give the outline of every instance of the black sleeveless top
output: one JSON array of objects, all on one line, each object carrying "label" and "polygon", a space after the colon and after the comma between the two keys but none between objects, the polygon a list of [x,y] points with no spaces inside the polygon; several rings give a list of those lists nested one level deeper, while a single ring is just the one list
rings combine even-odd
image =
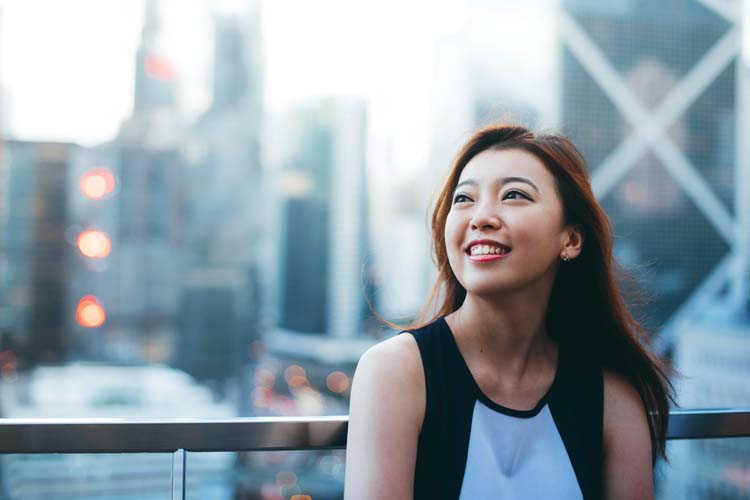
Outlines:
[{"label": "black sleeveless top", "polygon": [[517,410],[504,407],[490,400],[479,388],[463,358],[446,321],[442,318],[411,333],[417,341],[424,369],[426,386],[426,412],[418,443],[414,485],[414,499],[473,499],[477,498],[543,500],[599,499],[602,494],[603,378],[601,369],[560,345],[556,375],[548,392],[532,410]]}]

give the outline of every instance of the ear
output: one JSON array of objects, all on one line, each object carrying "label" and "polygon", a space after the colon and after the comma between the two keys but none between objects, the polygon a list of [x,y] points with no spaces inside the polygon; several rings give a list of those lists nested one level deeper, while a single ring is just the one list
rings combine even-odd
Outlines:
[{"label": "ear", "polygon": [[582,250],[584,241],[584,235],[583,230],[580,226],[577,225],[573,226],[566,227],[566,241],[560,255],[567,255],[568,258],[572,260],[578,256]]}]

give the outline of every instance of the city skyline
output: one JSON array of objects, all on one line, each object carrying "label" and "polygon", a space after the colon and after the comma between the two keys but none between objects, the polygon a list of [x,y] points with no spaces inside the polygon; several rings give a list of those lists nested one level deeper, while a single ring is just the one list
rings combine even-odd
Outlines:
[{"label": "city skyline", "polygon": [[[493,15],[480,20],[472,12],[489,9],[479,1],[450,0],[436,3],[421,1],[402,6],[394,0],[358,11],[365,4],[330,0],[313,8],[302,1],[261,1],[267,113],[283,112],[313,97],[364,97],[380,130],[392,143],[398,171],[412,170],[428,160],[431,93],[436,44],[441,38],[462,32],[474,32],[478,45],[494,46],[494,52],[486,52],[484,58],[503,57],[516,67],[515,72],[495,75],[509,93],[544,110],[554,106],[555,53],[553,15],[538,8],[555,4],[555,0],[538,0],[522,7],[505,2],[491,8],[508,14],[496,18],[500,31],[488,25]],[[0,82],[3,92],[4,134],[20,140],[65,141],[89,146],[111,140],[132,110],[134,62],[143,22],[143,2],[100,2],[83,0],[61,3],[5,1],[0,4]],[[225,1],[209,8],[200,0],[179,1],[179,15],[175,15],[176,0],[162,0],[167,17],[163,44],[179,78],[179,110],[187,121],[195,119],[210,106],[211,15],[237,16],[258,1]],[[52,12],[42,20],[36,19],[40,5]],[[382,25],[389,26],[388,37],[379,37]],[[46,84],[52,73],[57,83],[53,89]],[[332,23],[334,13],[348,22]]]}]

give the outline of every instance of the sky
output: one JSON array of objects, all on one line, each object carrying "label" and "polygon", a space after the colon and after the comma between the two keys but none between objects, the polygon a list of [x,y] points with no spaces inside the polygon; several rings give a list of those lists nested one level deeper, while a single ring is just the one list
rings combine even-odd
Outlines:
[{"label": "sky", "polygon": [[[132,108],[135,56],[141,32],[143,16],[143,2],[129,0],[3,0],[0,4],[0,81],[3,87],[6,131],[18,138],[33,140],[61,140],[91,144],[111,138]],[[201,5],[196,0],[180,0],[180,23],[175,23],[166,38],[166,46],[173,49],[188,40],[192,43],[185,51],[173,50],[178,59],[176,64],[187,79],[194,78],[197,71],[207,74],[201,66],[210,57],[207,28],[200,23]],[[187,89],[188,101],[200,105],[205,99],[192,84]],[[188,57],[199,63],[185,64]],[[175,2],[171,0],[169,7],[175,9]]]},{"label": "sky", "polygon": [[[381,0],[369,3],[363,0],[262,0],[266,107],[270,114],[311,96],[326,95],[360,96],[380,107],[380,114],[407,133],[417,127],[424,128],[429,118],[431,79],[435,62],[433,50],[437,39],[464,31],[476,15],[476,1],[446,0]],[[0,79],[4,133],[20,139],[70,141],[90,145],[111,139],[132,108],[135,55],[143,22],[143,2],[135,0],[0,0]],[[249,3],[243,0],[163,0],[162,8],[166,18],[163,42],[179,73],[181,111],[188,119],[198,115],[209,103],[212,38],[209,15],[216,12],[241,14]],[[545,12],[553,0],[535,0],[524,7],[509,1],[504,2],[507,16],[485,42],[506,48],[505,60],[519,68],[515,75],[507,75],[508,82],[521,78],[526,84],[517,86],[522,97],[543,102],[551,95],[539,87],[549,84],[547,73],[537,54],[549,52],[551,30],[538,30],[542,35],[529,35],[529,27],[551,22]],[[530,53],[537,53],[535,66],[527,64]]]}]

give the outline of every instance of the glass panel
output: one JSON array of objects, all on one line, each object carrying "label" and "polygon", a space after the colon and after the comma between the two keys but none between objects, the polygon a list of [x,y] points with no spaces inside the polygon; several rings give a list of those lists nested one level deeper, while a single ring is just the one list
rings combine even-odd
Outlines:
[{"label": "glass panel", "polygon": [[170,500],[172,496],[172,453],[143,454],[50,454],[4,455],[0,457],[2,484],[1,497],[10,500],[97,500]]},{"label": "glass panel", "polygon": [[743,500],[750,497],[750,438],[732,438],[680,441],[669,441],[667,448],[670,463],[659,462],[655,476],[657,500]]},{"label": "glass panel", "polygon": [[250,499],[297,500],[337,500],[343,498],[345,450],[293,450],[289,451],[222,453],[187,453],[187,483],[186,498],[193,500],[213,499],[220,500]]}]

